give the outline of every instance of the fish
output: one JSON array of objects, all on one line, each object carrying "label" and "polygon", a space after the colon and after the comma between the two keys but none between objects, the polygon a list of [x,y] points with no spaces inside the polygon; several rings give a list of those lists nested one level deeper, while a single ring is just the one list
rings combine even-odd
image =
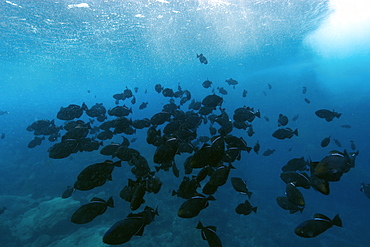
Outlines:
[{"label": "fish", "polygon": [[365,196],[370,199],[370,184],[361,183],[361,186],[360,191],[363,192],[364,192]]},{"label": "fish", "polygon": [[335,117],[338,118],[343,114],[339,113],[325,109],[320,109],[315,112],[316,116],[320,117],[318,118],[322,118],[324,119],[328,122],[332,121]]},{"label": "fish", "polygon": [[349,128],[353,127],[351,125],[347,124],[343,125],[340,125],[340,127],[349,129]]},{"label": "fish", "polygon": [[35,138],[28,143],[28,148],[33,148],[37,146],[41,145],[42,141],[45,140],[45,137],[38,137],[36,136]]},{"label": "fish", "polygon": [[288,171],[280,174],[280,178],[286,183],[293,183],[295,187],[302,187],[306,189],[309,189],[311,185],[311,182],[309,177],[307,173],[303,172],[298,172]]},{"label": "fish", "polygon": [[342,147],[342,145],[338,139],[334,139],[335,144],[339,147]]},{"label": "fish", "polygon": [[173,89],[168,88],[164,88],[162,91],[162,95],[165,97],[174,97],[175,95],[174,91],[173,90]]},{"label": "fish", "polygon": [[163,89],[164,88],[160,85],[162,84],[156,84],[155,86],[155,90],[157,93],[161,93]]},{"label": "fish", "polygon": [[196,216],[200,213],[201,210],[205,209],[209,205],[208,201],[212,201],[216,199],[212,196],[210,196],[206,197],[202,195],[196,195],[198,196],[194,196],[186,201],[181,205],[179,210],[178,212],[178,216],[182,218],[192,218]]},{"label": "fish", "polygon": [[268,122],[270,121],[269,117],[265,116],[264,117],[265,121]]},{"label": "fish", "polygon": [[73,192],[75,192],[76,189],[72,186],[68,186],[67,188],[63,193],[61,197],[64,199],[68,198],[72,196]]},{"label": "fish", "polygon": [[268,85],[268,89],[272,90],[270,89],[272,89],[272,85],[270,84],[266,84]]},{"label": "fish", "polygon": [[124,105],[125,106],[117,106],[113,108],[108,110],[108,115],[113,116],[119,117],[123,117],[128,116],[131,112],[132,114],[132,108],[128,108],[128,107]]},{"label": "fish", "polygon": [[136,102],[136,97],[134,96],[131,101],[131,104],[135,104]]},{"label": "fish", "polygon": [[200,188],[200,185],[197,176],[193,176],[191,180],[190,178],[185,176],[179,187],[179,188],[177,191],[173,190],[172,195],[172,196],[177,195],[177,196],[185,199],[189,199],[197,195],[197,192],[196,191],[199,186]]},{"label": "fish", "polygon": [[217,228],[214,226],[208,226],[204,227],[202,223],[199,221],[196,227],[196,229],[200,229],[201,231],[201,233],[202,239],[207,241],[209,246],[212,247],[222,247],[222,243],[220,239],[216,234],[216,232]]},{"label": "fish", "polygon": [[82,116],[84,110],[87,110],[87,107],[84,102],[81,107],[77,105],[73,104],[71,104],[67,107],[61,107],[58,113],[57,114],[57,118],[61,120],[72,120],[76,118],[78,118]]},{"label": "fish", "polygon": [[253,207],[249,201],[247,199],[245,202],[238,205],[235,210],[236,212],[236,213],[244,215],[248,215],[252,212],[257,212],[257,208],[259,207]]},{"label": "fish", "polygon": [[309,164],[307,161],[306,162],[303,156],[300,158],[294,158],[288,161],[287,164],[282,167],[282,171],[285,172],[291,171],[295,171],[300,170],[298,171],[303,171],[310,170],[307,168]]},{"label": "fish", "polygon": [[231,180],[233,188],[238,192],[239,192],[244,195],[247,195],[249,199],[253,193],[249,191],[246,185],[246,182],[241,179],[242,178],[236,177],[232,177]]},{"label": "fish", "polygon": [[302,213],[305,207],[299,206],[289,201],[287,197],[285,196],[280,196],[276,198],[276,201],[281,208],[285,210],[289,210],[291,215],[292,214],[295,213],[299,211]]},{"label": "fish", "polygon": [[305,202],[304,198],[302,194],[296,187],[294,183],[291,182],[286,184],[286,191],[285,193],[288,200],[292,203],[299,206],[303,207],[305,206]]},{"label": "fish", "polygon": [[229,83],[228,84],[228,85],[232,85],[235,90],[235,85],[239,84],[237,83],[239,82],[231,78],[227,79],[225,82]]},{"label": "fish", "polygon": [[225,95],[229,94],[228,93],[223,87],[217,87],[217,89],[218,89],[220,94]]},{"label": "fish", "polygon": [[242,93],[242,97],[246,97],[248,92],[246,92],[248,91],[244,89]]},{"label": "fish", "polygon": [[276,150],[274,149],[266,149],[268,150],[264,151],[262,155],[265,156],[269,156],[273,154]]},{"label": "fish", "polygon": [[213,94],[214,95],[209,95],[205,97],[202,101],[202,105],[204,105],[206,107],[214,108],[218,106],[222,106],[221,105],[223,101],[223,98],[217,95]]},{"label": "fish", "polygon": [[313,219],[307,220],[298,225],[295,229],[295,234],[301,237],[308,238],[312,238],[324,232],[328,229],[332,227],[334,225],[341,227],[342,227],[342,221],[338,214],[332,220],[326,216],[322,214],[315,214]]},{"label": "fish", "polygon": [[254,146],[253,149],[256,154],[258,154],[258,153],[260,149],[260,145],[258,141],[257,141]]},{"label": "fish", "polygon": [[199,58],[200,63],[207,64],[208,64],[208,60],[206,58],[203,54],[197,54],[197,58]]},{"label": "fish", "polygon": [[202,85],[204,88],[208,88],[212,86],[212,82],[211,81],[207,79],[207,80],[202,83]]},{"label": "fish", "polygon": [[91,199],[91,201],[87,204],[83,205],[78,209],[74,212],[71,218],[71,222],[75,223],[76,224],[85,224],[91,222],[92,220],[98,216],[103,214],[107,209],[107,207],[109,207],[113,208],[114,206],[113,198],[111,197],[106,201],[100,198],[95,197]]},{"label": "fish", "polygon": [[321,147],[325,147],[329,145],[330,144],[330,140],[331,136],[329,136],[325,138],[321,141]]},{"label": "fish", "polygon": [[5,138],[5,133],[1,133],[0,138],[3,139]]},{"label": "fish", "polygon": [[93,189],[93,188],[101,186],[106,183],[107,180],[112,180],[112,178],[111,174],[115,166],[116,167],[121,167],[121,161],[117,161],[115,162],[108,160],[104,161],[104,162],[91,165],[82,170],[78,176],[76,181],[73,187],[78,190],[84,191]]},{"label": "fish", "polygon": [[288,123],[289,122],[288,117],[282,114],[279,114],[278,122],[278,126],[286,126]]},{"label": "fish", "polygon": [[302,94],[306,94],[307,90],[307,87],[304,86],[302,90]]},{"label": "fish", "polygon": [[304,97],[304,101],[308,104],[312,103],[311,102],[309,99],[305,98]]},{"label": "fish", "polygon": [[295,114],[297,115],[293,116],[292,121],[297,121],[299,117],[299,114]]},{"label": "fish", "polygon": [[155,215],[158,215],[158,209],[154,210],[152,207],[146,206],[143,212],[135,214],[131,213],[123,220],[117,222],[104,234],[103,238],[103,242],[110,245],[119,245],[127,242],[134,236],[142,236],[145,228],[148,225],[153,221],[154,221]]},{"label": "fish", "polygon": [[[356,146],[353,140],[350,140],[351,145],[351,149],[354,150],[356,150]],[[3,138],[2,137],[2,139],[3,139]]]},{"label": "fish", "polygon": [[296,136],[298,136],[298,129],[293,130],[289,128],[281,128],[277,130],[271,135],[274,137],[280,140],[286,139],[290,139],[291,138],[295,135]]}]

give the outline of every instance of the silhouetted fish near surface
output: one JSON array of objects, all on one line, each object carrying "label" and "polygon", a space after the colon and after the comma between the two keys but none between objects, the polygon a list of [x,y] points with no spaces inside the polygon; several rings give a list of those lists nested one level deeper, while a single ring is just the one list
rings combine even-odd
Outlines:
[{"label": "silhouetted fish near surface", "polygon": [[164,88],[160,85],[162,84],[156,84],[155,86],[155,90],[157,93],[161,93],[163,89]]},{"label": "silhouetted fish near surface", "polygon": [[111,197],[106,201],[102,199],[95,197],[91,199],[91,201],[87,204],[83,205],[78,209],[75,211],[71,218],[71,222],[75,223],[76,224],[84,224],[90,222],[95,218],[105,212],[108,206],[113,208],[114,207],[114,203],[112,197]]},{"label": "silhouetted fish near surface", "polygon": [[199,54],[199,56],[197,53],[197,58],[199,58],[200,62],[204,64],[208,64],[208,62],[206,58],[203,54]]},{"label": "silhouetted fish near surface", "polygon": [[75,190],[76,189],[72,186],[68,186],[67,188],[63,193],[61,197],[64,199],[71,197],[73,193]]},{"label": "silhouetted fish near surface", "polygon": [[289,201],[287,197],[285,196],[280,196],[276,198],[276,200],[278,204],[281,208],[285,210],[289,210],[290,212],[290,214],[292,214],[299,211],[302,213],[302,212],[304,209],[304,207],[299,206]]},{"label": "silhouetted fish near surface", "polygon": [[269,156],[273,154],[276,150],[274,149],[266,149],[268,150],[264,151],[262,155],[265,156]]},{"label": "silhouetted fish near surface", "polygon": [[305,98],[304,97],[304,101],[308,104],[310,104],[311,103],[309,99]]},{"label": "silhouetted fish near surface", "polygon": [[298,131],[296,128],[293,132],[293,130],[289,128],[281,128],[277,130],[271,135],[274,137],[281,140],[285,139],[289,139],[293,137],[294,135],[298,136]]},{"label": "silhouetted fish near surface", "polygon": [[248,215],[252,212],[257,212],[257,207],[253,207],[249,201],[247,199],[245,202],[238,205],[235,210],[236,212],[236,213],[244,215]]},{"label": "silhouetted fish near surface", "polygon": [[34,137],[34,139],[33,140],[29,142],[28,147],[29,148],[33,148],[39,145],[41,145],[42,141],[45,140],[45,137]]},{"label": "silhouetted fish near surface", "polygon": [[257,155],[260,149],[260,145],[258,141],[257,141],[253,148],[254,151]]},{"label": "silhouetted fish near surface", "polygon": [[207,241],[209,246],[212,247],[222,247],[222,244],[220,239],[216,234],[216,230],[218,229],[214,226],[208,226],[204,227],[200,221],[199,221],[196,227],[196,229],[201,229],[201,233],[203,240],[205,240]]},{"label": "silhouetted fish near surface", "polygon": [[330,140],[331,136],[324,138],[321,142],[321,147],[325,147],[329,145],[330,144]]},{"label": "silhouetted fish near surface", "polygon": [[207,80],[202,83],[202,85],[204,88],[208,88],[212,86],[212,82],[211,81],[207,79]]},{"label": "silhouetted fish near surface", "polygon": [[307,90],[307,87],[303,87],[302,92],[302,94],[306,94]]},{"label": "silhouetted fish near surface", "polygon": [[155,215],[158,215],[158,211],[150,207],[146,206],[143,212],[136,214],[131,213],[123,220],[119,221],[112,226],[105,234],[103,238],[103,242],[107,244],[114,245],[119,245],[127,242],[134,236],[142,236],[143,232],[144,232],[145,226],[149,225],[154,219]]},{"label": "silhouetted fish near surface", "polygon": [[248,92],[246,91],[248,90],[243,90],[242,97],[246,97]]},{"label": "silhouetted fish near surface", "polygon": [[339,147],[342,147],[342,145],[338,139],[334,139],[335,144]]},{"label": "silhouetted fish near surface", "polygon": [[354,150],[356,149],[356,146],[353,140],[350,140],[351,145],[351,149]]},{"label": "silhouetted fish near surface", "polygon": [[291,171],[298,171],[296,170],[302,171],[309,170],[308,167],[309,163],[305,161],[304,157],[300,157],[302,158],[294,158],[288,161],[287,164],[282,167],[282,171],[284,172]]},{"label": "silhouetted fish near surface", "polygon": [[278,126],[286,126],[288,123],[289,122],[288,117],[282,114],[279,114],[278,122]]},{"label": "silhouetted fish near surface", "polygon": [[370,199],[370,184],[361,183],[361,187],[360,190],[362,193],[363,191],[366,196],[367,197]]},{"label": "silhouetted fish near surface", "polygon": [[148,103],[149,102],[143,102],[139,107],[140,110],[145,109],[147,107]]},{"label": "silhouetted fish near surface", "polygon": [[192,218],[196,216],[200,213],[200,211],[209,206],[208,200],[214,200],[216,199],[212,196],[206,197],[202,195],[198,195],[189,199],[182,204],[178,212],[178,216],[182,218]]},{"label": "silhouetted fish near surface", "polygon": [[320,109],[322,110],[318,110],[314,113],[320,118],[321,118],[325,119],[328,122],[332,121],[335,117],[338,118],[341,116],[341,113],[339,113],[325,109]]},{"label": "silhouetted fish near surface", "polygon": [[241,179],[242,178],[236,177],[232,177],[231,180],[233,188],[238,192],[242,193],[240,194],[247,194],[249,199],[253,193],[249,191],[246,185],[246,182]]},{"label": "silhouetted fish near surface", "polygon": [[228,93],[223,87],[217,87],[217,89],[218,89],[220,94],[225,95],[229,94]]},{"label": "silhouetted fish near surface", "polygon": [[225,81],[229,84],[227,85],[232,85],[235,90],[235,85],[239,84],[237,83],[239,82],[231,78],[230,78]]},{"label": "silhouetted fish near surface", "polygon": [[301,237],[308,238],[316,237],[318,235],[322,233],[333,226],[334,225],[341,227],[342,227],[342,221],[339,216],[340,215],[336,215],[332,220],[326,216],[322,214],[315,214],[313,219],[307,220],[303,222],[298,226],[297,226],[295,230],[295,234]]}]

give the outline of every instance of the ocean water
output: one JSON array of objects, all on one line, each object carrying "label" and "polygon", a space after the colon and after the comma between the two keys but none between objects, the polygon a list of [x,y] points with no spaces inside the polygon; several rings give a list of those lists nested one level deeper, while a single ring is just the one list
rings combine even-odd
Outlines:
[{"label": "ocean water", "polygon": [[[180,1],[164,0],[123,0],[55,1],[1,0],[0,8],[0,110],[9,112],[0,116],[0,133],[5,135],[0,141],[0,209],[7,207],[0,216],[0,246],[8,247],[29,246],[109,246],[102,242],[102,237],[111,226],[131,213],[129,203],[119,198],[119,192],[127,183],[128,178],[134,179],[127,161],[113,171],[113,180],[100,187],[87,191],[76,191],[69,199],[61,199],[61,195],[67,186],[73,184],[81,170],[88,166],[111,158],[96,151],[75,153],[64,159],[50,159],[47,151],[54,143],[44,140],[40,146],[28,148],[28,144],[35,136],[25,129],[36,120],[54,119],[58,127],[66,122],[55,118],[59,109],[72,104],[92,106],[101,102],[107,109],[115,107],[114,94],[137,87],[136,104],[131,105],[131,98],[119,103],[132,107],[131,119],[152,118],[170,99],[154,91],[156,83],[176,91],[178,86],[190,91],[193,99],[200,101],[206,96],[215,93],[220,95],[216,87],[224,87],[228,92],[222,105],[231,119],[236,108],[248,106],[261,110],[261,117],[253,121],[254,136],[249,137],[245,130],[234,129],[232,134],[245,139],[250,147],[259,141],[261,148],[260,154],[243,152],[241,160],[234,162],[230,177],[238,176],[246,180],[249,190],[254,192],[249,202],[259,210],[246,216],[235,213],[235,207],[247,198],[233,190],[230,180],[214,193],[215,200],[195,218],[183,219],[177,216],[177,212],[184,199],[171,196],[172,189],[177,190],[184,176],[183,164],[189,154],[176,155],[175,160],[180,170],[180,178],[175,177],[171,171],[159,171],[156,175],[164,182],[159,194],[146,193],[145,202],[136,212],[142,211],[145,206],[158,207],[159,216],[146,228],[142,237],[136,236],[121,246],[208,246],[195,227],[200,220],[205,226],[214,225],[224,246],[279,246],[342,246],[351,247],[368,246],[370,221],[369,209],[370,201],[360,190],[361,182],[370,183],[369,131],[370,77],[368,70],[370,59],[370,31],[369,2],[365,0],[298,1],[280,0],[245,1],[191,0]],[[355,166],[337,182],[330,182],[330,195],[324,195],[312,189],[300,189],[306,201],[306,206],[302,213],[291,214],[278,206],[274,198],[285,195],[285,184],[279,177],[282,168],[290,159],[304,157],[318,162],[333,150],[344,151],[359,151]],[[306,239],[295,235],[294,230],[301,222],[313,218],[314,213],[322,213],[332,218],[338,213],[343,221],[343,227],[334,226],[317,237]],[[71,224],[70,218],[74,211],[95,196],[107,200],[112,195],[116,205],[89,223],[82,225]],[[155,147],[146,143],[146,128],[127,138],[138,138],[129,146],[141,152],[154,172],[153,156]],[[284,140],[276,140],[271,134],[278,128],[277,120],[280,113],[289,117],[288,127],[299,130],[299,136]],[[343,114],[329,123],[317,117],[314,112],[326,108]],[[210,136],[207,123],[198,127],[197,136]],[[331,144],[324,148],[320,147],[321,139],[332,136]],[[120,134],[104,142],[104,146],[122,140]],[[201,52],[208,60],[208,64],[201,64],[196,56]],[[225,82],[230,77],[240,82],[234,88]],[[208,79],[213,82],[213,86],[207,89],[202,87],[202,82]],[[266,149],[276,149],[270,157],[261,155]],[[141,102],[148,102],[148,108],[139,110]],[[189,101],[179,108],[184,111],[188,110]],[[343,147],[336,145],[332,139],[339,139]],[[80,120],[90,121],[85,113]],[[356,149],[352,150],[350,140],[356,144]],[[242,96],[243,89],[248,91],[246,98]],[[100,126],[96,119],[91,126]],[[307,88],[307,94],[302,93],[303,87]],[[299,119],[291,120],[299,113]],[[340,125],[351,125],[347,129]]]}]

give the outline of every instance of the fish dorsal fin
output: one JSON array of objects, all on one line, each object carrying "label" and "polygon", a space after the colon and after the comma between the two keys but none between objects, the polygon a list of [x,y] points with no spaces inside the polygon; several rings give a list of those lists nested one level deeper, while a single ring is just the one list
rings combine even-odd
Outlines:
[{"label": "fish dorsal fin", "polygon": [[105,203],[105,200],[102,199],[97,197],[93,197],[90,201],[90,203],[99,203],[100,202]]},{"label": "fish dorsal fin", "polygon": [[320,220],[324,221],[331,222],[331,219],[326,216],[322,214],[318,214],[320,213],[314,215],[314,217],[315,220]]}]

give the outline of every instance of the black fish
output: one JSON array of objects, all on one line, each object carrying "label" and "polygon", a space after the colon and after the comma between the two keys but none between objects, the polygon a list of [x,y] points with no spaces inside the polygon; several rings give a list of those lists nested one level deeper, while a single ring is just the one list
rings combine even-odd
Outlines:
[{"label": "black fish", "polygon": [[294,158],[288,161],[287,164],[282,167],[282,171],[284,172],[291,171],[298,171],[296,170],[303,171],[308,170],[307,166],[310,164],[304,160],[304,157],[300,157],[302,158]]},{"label": "black fish", "polygon": [[207,79],[207,80],[202,83],[202,85],[204,88],[208,88],[212,86],[212,82]]},{"label": "black fish", "polygon": [[280,178],[286,183],[292,183],[297,187],[302,187],[306,189],[309,189],[311,184],[310,178],[309,178],[308,174],[304,172],[300,173],[295,172],[291,171],[287,171],[280,174]]},{"label": "black fish", "polygon": [[202,103],[204,106],[214,108],[221,105],[223,101],[223,98],[214,94],[213,95],[209,95],[205,97],[202,101]]},{"label": "black fish", "polygon": [[289,139],[293,137],[294,135],[298,136],[298,131],[296,128],[293,132],[293,130],[289,128],[281,128],[277,130],[271,135],[274,137],[281,140],[285,139]]},{"label": "black fish", "polygon": [[238,205],[235,210],[238,214],[248,215],[252,212],[257,212],[257,207],[253,207],[247,199],[245,202]]},{"label": "black fish", "polygon": [[360,191],[364,192],[364,193],[366,196],[367,197],[370,199],[370,184],[368,184],[362,183],[361,186]]},{"label": "black fish", "polygon": [[296,187],[294,184],[294,183],[291,182],[286,184],[286,196],[290,202],[299,206],[303,207],[305,206],[305,202],[304,198],[302,194]]},{"label": "black fish", "polygon": [[341,227],[342,227],[342,222],[338,214],[331,220],[326,216],[322,214],[315,214],[313,219],[307,220],[303,222],[298,226],[296,227],[295,232],[298,236],[306,238],[311,238],[316,236],[322,233],[333,226],[334,225]]},{"label": "black fish", "polygon": [[272,89],[272,85],[270,84],[268,84],[268,88],[271,89]]},{"label": "black fish", "polygon": [[246,97],[248,92],[246,91],[248,90],[243,90],[242,97]]},{"label": "black fish", "polygon": [[71,197],[73,193],[75,190],[76,189],[72,186],[68,186],[66,190],[63,192],[62,197],[64,199]]},{"label": "black fish", "polygon": [[74,186],[77,190],[81,190],[83,191],[93,189],[93,188],[101,186],[106,183],[107,180],[112,180],[112,178],[111,174],[115,166],[116,167],[121,167],[121,161],[113,162],[109,160],[106,160],[105,162],[93,164],[94,165],[90,165],[81,171],[77,178],[77,180],[74,185]]},{"label": "black fish", "polygon": [[310,104],[311,103],[309,99],[305,98],[304,97],[304,101],[308,104]]},{"label": "black fish", "polygon": [[325,147],[329,145],[331,136],[324,138],[321,142],[321,147]]},{"label": "black fish", "polygon": [[249,191],[246,185],[246,182],[241,179],[242,178],[236,177],[232,177],[231,180],[233,188],[238,192],[242,193],[240,194],[247,194],[249,199],[253,193]]},{"label": "black fish", "polygon": [[157,93],[161,93],[163,89],[164,88],[160,85],[162,84],[156,84],[155,86],[155,90]]},{"label": "black fish", "polygon": [[87,110],[87,107],[84,102],[81,107],[77,105],[71,104],[67,107],[61,107],[58,113],[57,114],[57,118],[61,120],[72,120],[76,118],[78,118],[82,116],[84,110]]},{"label": "black fish", "polygon": [[258,141],[257,141],[253,148],[254,151],[257,155],[260,149],[260,145]]},{"label": "black fish", "polygon": [[231,78],[230,78],[225,81],[229,84],[227,85],[233,85],[233,88],[235,88],[235,85],[239,84],[237,83],[239,82]]},{"label": "black fish", "polygon": [[229,94],[228,93],[223,87],[217,87],[217,89],[218,89],[220,94],[225,95]]},{"label": "black fish", "polygon": [[110,197],[106,202],[102,199],[95,197],[94,196],[89,203],[82,206],[74,212],[74,213],[71,218],[71,222],[75,223],[76,224],[84,224],[90,222],[95,218],[105,212],[108,206],[113,208],[114,207],[114,203],[112,197]]},{"label": "black fish", "polygon": [[341,115],[341,113],[339,113],[325,109],[320,109],[322,110],[318,110],[314,113],[320,118],[321,118],[325,119],[328,122],[332,121],[335,118],[333,117],[339,118]]},{"label": "black fish", "polygon": [[269,156],[273,154],[276,150],[274,149],[266,149],[268,150],[264,151],[262,155],[265,156]]},{"label": "black fish", "polygon": [[307,90],[307,87],[304,86],[302,90],[302,94],[306,94]]},{"label": "black fish", "polygon": [[45,139],[45,137],[34,137],[34,139],[28,143],[28,148],[33,148],[39,145],[41,145],[43,139],[44,141]]},{"label": "black fish", "polygon": [[214,200],[216,199],[212,196],[206,197],[202,195],[198,195],[189,199],[182,204],[178,212],[178,216],[182,218],[192,218],[196,216],[200,213],[200,211],[209,206],[208,200]]},{"label": "black fish", "polygon": [[204,64],[208,64],[208,62],[206,58],[206,56],[205,58],[203,54],[199,54],[199,56],[197,53],[197,58],[199,58],[200,62]]},{"label": "black fish", "polygon": [[255,118],[256,117],[260,118],[260,112],[258,109],[255,113],[254,109],[246,106],[239,108],[237,108],[234,112],[233,119],[236,121],[243,122],[247,121],[251,123]]},{"label": "black fish", "polygon": [[288,123],[289,122],[288,117],[282,114],[279,114],[278,122],[278,126],[286,126]]},{"label": "black fish", "polygon": [[334,139],[335,144],[339,147],[342,147],[342,145],[338,139]]},{"label": "black fish", "polygon": [[158,211],[150,207],[146,206],[143,212],[136,214],[131,213],[123,220],[119,221],[112,226],[105,234],[103,238],[103,242],[107,244],[114,245],[119,245],[128,242],[134,235],[138,236],[142,236],[143,232],[144,232],[145,226],[149,225],[154,219],[155,215],[158,215]]},{"label": "black fish", "polygon": [[214,226],[208,226],[204,227],[200,221],[199,221],[196,227],[196,229],[201,229],[201,233],[202,237],[203,240],[207,240],[209,246],[212,247],[222,247],[222,245],[221,241],[217,235],[216,236],[216,232],[217,228]]},{"label": "black fish", "polygon": [[279,196],[281,197],[277,197],[276,200],[278,204],[281,208],[285,210],[289,210],[290,212],[290,214],[292,214],[299,211],[302,213],[302,212],[304,209],[304,207],[299,206],[289,201],[287,197],[285,196]]},{"label": "black fish", "polygon": [[134,96],[131,101],[132,104],[135,104],[136,102],[136,97]]},{"label": "black fish", "polygon": [[351,145],[351,149],[354,150],[356,149],[356,146],[353,140],[350,140]]},{"label": "black fish", "polygon": [[169,88],[164,88],[162,91],[163,96],[166,97],[174,97],[175,94],[173,90]]}]

